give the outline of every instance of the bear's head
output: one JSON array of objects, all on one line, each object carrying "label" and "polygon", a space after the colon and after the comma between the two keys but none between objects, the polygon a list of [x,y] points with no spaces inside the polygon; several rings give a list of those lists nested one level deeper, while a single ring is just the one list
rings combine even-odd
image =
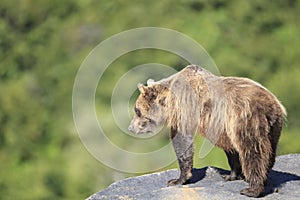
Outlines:
[{"label": "bear's head", "polygon": [[159,83],[155,83],[150,80],[147,87],[141,84],[138,84],[138,88],[140,92],[140,94],[137,99],[135,105],[134,109],[135,113],[133,118],[128,129],[135,134],[152,133],[156,130],[156,127],[163,124],[166,120],[167,115],[166,114],[166,99],[169,92],[168,88]]}]

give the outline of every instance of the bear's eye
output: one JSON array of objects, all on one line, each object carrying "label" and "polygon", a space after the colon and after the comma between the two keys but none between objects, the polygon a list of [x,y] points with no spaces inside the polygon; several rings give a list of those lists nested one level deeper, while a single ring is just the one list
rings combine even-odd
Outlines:
[{"label": "bear's eye", "polygon": [[153,124],[157,123],[155,121],[149,118],[146,118],[149,123]]},{"label": "bear's eye", "polygon": [[141,112],[136,106],[134,109],[137,116],[140,117],[141,117]]},{"label": "bear's eye", "polygon": [[141,127],[143,127],[144,128],[147,124],[147,122],[142,122]]}]

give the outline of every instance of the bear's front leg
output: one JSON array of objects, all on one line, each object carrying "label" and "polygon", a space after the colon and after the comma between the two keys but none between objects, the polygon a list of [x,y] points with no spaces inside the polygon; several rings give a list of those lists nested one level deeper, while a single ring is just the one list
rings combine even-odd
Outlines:
[{"label": "bear's front leg", "polygon": [[182,135],[181,133],[177,133],[176,131],[171,129],[171,137],[173,146],[176,154],[180,169],[180,177],[177,179],[173,179],[169,181],[168,182],[168,186],[179,185],[187,183],[192,176],[193,160],[194,151],[193,144],[193,135]]}]

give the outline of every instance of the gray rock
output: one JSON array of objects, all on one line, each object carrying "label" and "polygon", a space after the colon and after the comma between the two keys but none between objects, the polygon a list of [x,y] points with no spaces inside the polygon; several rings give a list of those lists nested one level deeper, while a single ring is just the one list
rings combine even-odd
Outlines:
[{"label": "gray rock", "polygon": [[[241,180],[226,182],[223,180],[222,175],[229,174],[229,171],[213,167],[205,167],[205,168],[193,170],[193,177],[189,184],[169,187],[166,184],[168,180],[179,177],[179,171],[176,169],[126,179],[113,183],[107,188],[89,197],[88,200],[94,200],[119,199],[123,200],[136,199],[184,199],[211,199],[215,200],[220,199],[256,199],[240,195],[240,190],[247,187],[247,183]],[[300,199],[300,154],[291,154],[277,157],[275,165],[270,174],[269,183],[266,188],[265,194],[261,199],[296,199]]]}]

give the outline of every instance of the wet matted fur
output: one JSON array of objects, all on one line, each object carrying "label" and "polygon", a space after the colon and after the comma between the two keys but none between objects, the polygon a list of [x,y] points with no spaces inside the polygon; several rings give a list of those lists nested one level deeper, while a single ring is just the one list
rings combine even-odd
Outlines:
[{"label": "wet matted fur", "polygon": [[205,137],[217,146],[223,149],[226,153],[231,170],[231,174],[225,177],[225,180],[233,180],[244,178],[249,184],[249,188],[242,189],[241,194],[249,196],[258,197],[264,190],[264,186],[268,178],[268,174],[275,162],[276,150],[279,139],[286,114],[285,109],[273,94],[257,82],[246,78],[230,77],[219,77],[200,67],[195,65],[190,65],[179,72],[167,78],[157,82],[149,79],[148,86],[139,85],[140,94],[135,105],[135,115],[128,129],[134,133],[140,133],[153,132],[157,126],[166,123],[171,130],[171,138],[178,160],[181,172],[180,177],[169,181],[168,185],[186,184],[192,175],[191,172],[193,165],[193,141],[194,133],[198,133]]}]

